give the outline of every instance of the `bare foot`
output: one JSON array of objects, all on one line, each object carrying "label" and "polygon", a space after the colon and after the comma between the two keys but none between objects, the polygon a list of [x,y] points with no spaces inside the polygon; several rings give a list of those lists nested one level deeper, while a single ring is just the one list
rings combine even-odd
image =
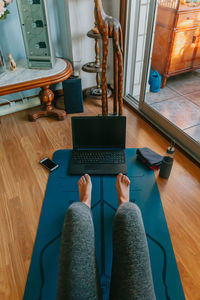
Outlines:
[{"label": "bare foot", "polygon": [[116,182],[116,186],[118,197],[118,204],[119,206],[124,203],[127,202],[129,202],[129,191],[130,181],[128,177],[120,173],[121,174],[118,174]]},{"label": "bare foot", "polygon": [[92,185],[90,176],[88,174],[84,174],[86,175],[82,176],[78,182],[79,193],[79,197],[80,201],[84,203],[90,207],[91,207],[91,197]]}]

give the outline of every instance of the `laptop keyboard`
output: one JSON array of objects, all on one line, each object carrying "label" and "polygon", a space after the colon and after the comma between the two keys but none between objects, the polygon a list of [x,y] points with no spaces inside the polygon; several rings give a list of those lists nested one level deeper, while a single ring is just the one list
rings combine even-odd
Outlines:
[{"label": "laptop keyboard", "polygon": [[88,150],[90,151],[78,150],[80,151],[73,150],[72,155],[72,157],[73,163],[90,164],[94,163],[103,164],[121,164],[125,163],[125,152],[123,151],[105,151],[107,150],[102,151]]}]

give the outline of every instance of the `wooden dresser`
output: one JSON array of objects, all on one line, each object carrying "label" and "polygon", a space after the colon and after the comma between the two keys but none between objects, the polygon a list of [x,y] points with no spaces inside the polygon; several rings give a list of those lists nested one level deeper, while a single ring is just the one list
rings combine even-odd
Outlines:
[{"label": "wooden dresser", "polygon": [[200,68],[200,1],[190,2],[190,3],[180,0],[158,0],[158,7],[153,49],[151,66],[153,70],[157,70],[162,76],[162,88],[166,85],[167,78],[179,74]]}]

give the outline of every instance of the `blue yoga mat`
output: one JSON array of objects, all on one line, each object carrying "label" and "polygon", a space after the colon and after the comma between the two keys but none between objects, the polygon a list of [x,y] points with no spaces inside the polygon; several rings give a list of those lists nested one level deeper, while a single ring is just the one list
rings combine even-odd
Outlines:
[{"label": "blue yoga mat", "polygon": [[[66,211],[71,203],[79,201],[78,188],[77,183],[80,176],[68,176],[67,172],[69,160],[71,156],[71,150],[60,150],[54,153],[53,160],[58,163],[60,167],[50,174],[49,177],[44,201],[30,267],[23,300],[56,300],[60,243],[62,228]],[[142,214],[149,247],[155,291],[158,300],[173,299],[180,300],[185,299],[166,222],[158,189],[155,179],[154,172],[149,170],[136,159],[136,149],[126,149],[127,158],[128,176],[131,180],[130,193],[130,201],[134,202],[140,207]],[[113,218],[118,206],[117,193],[115,188],[116,176],[92,176],[92,208],[95,231],[97,258],[101,282],[101,287],[104,295],[103,299],[108,299],[112,260],[112,228]]]}]

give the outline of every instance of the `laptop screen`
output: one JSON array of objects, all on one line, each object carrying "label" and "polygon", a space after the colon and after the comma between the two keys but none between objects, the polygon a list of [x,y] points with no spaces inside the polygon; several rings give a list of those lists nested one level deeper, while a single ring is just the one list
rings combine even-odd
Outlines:
[{"label": "laptop screen", "polygon": [[73,147],[74,149],[81,148],[125,148],[126,132],[126,116],[107,116],[105,117],[72,117],[72,125]]}]

